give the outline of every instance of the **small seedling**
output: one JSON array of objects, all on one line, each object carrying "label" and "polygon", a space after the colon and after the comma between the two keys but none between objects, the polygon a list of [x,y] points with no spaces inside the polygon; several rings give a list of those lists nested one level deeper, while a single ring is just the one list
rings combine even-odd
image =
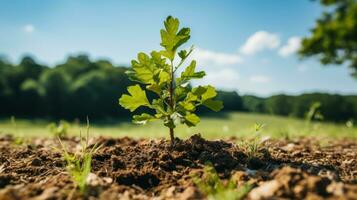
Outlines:
[{"label": "small seedling", "polygon": [[[138,53],[138,59],[131,61],[132,69],[127,72],[131,80],[141,83],[136,85],[127,87],[129,94],[123,94],[119,100],[119,104],[132,112],[142,106],[149,108],[154,110],[154,114],[143,113],[140,115],[133,115],[133,122],[139,124],[145,124],[149,121],[161,119],[164,125],[169,128],[170,137],[172,146],[174,143],[174,128],[179,124],[185,124],[190,127],[195,126],[200,122],[200,118],[195,114],[197,107],[203,105],[216,112],[223,108],[223,103],[214,99],[217,94],[214,87],[210,85],[190,88],[189,80],[202,78],[206,75],[204,71],[196,71],[196,61],[192,60],[189,65],[181,73],[177,79],[175,74],[185,62],[193,50],[193,46],[188,50],[183,50],[179,51],[178,48],[188,41],[190,37],[190,28],[179,28],[179,20],[170,16],[164,21],[164,29],[161,29],[161,45],[164,49],[160,51],[152,51],[150,55],[143,53]],[[154,93],[156,96],[150,103],[146,91]],[[174,64],[178,54],[179,60],[177,65]],[[141,86],[145,86],[144,91]]]},{"label": "small seedling", "polygon": [[14,141],[13,139],[13,144],[17,146],[19,146],[25,144],[26,142],[24,138],[19,136],[15,136]]},{"label": "small seedling", "polygon": [[80,136],[80,141],[81,149],[79,153],[70,153],[67,149],[63,143],[59,137],[59,139],[60,145],[61,143],[61,148],[59,151],[61,152],[62,156],[66,163],[66,169],[67,171],[70,175],[73,181],[76,186],[76,188],[78,187],[80,192],[84,195],[87,193],[87,180],[89,175],[91,171],[91,163],[93,154],[100,148],[100,146],[98,147],[96,143],[92,148],[88,149],[89,131],[89,121],[87,121],[87,133],[85,139],[82,138],[81,133]]},{"label": "small seedling", "polygon": [[26,142],[25,138],[19,133],[16,120],[15,116],[11,116],[10,120],[14,130],[14,139],[12,143],[17,146],[25,144]]},{"label": "small seedling", "polygon": [[265,124],[262,124],[256,123],[255,122],[254,127],[255,134],[259,134],[265,126]]},{"label": "small seedling", "polygon": [[259,157],[260,153],[259,152],[260,147],[262,142],[261,135],[260,135],[262,130],[265,126],[265,124],[263,124],[255,123],[253,128],[254,130],[254,134],[252,139],[248,140],[243,140],[239,142],[238,141],[238,145],[242,147],[246,153],[249,159],[253,158],[254,157]]},{"label": "small seedling", "polygon": [[247,184],[243,185],[243,186],[238,188],[237,184],[230,178],[226,183],[220,179],[218,174],[212,165],[213,164],[207,164],[204,169],[203,175],[200,177],[194,175],[192,180],[202,193],[207,196],[207,200],[222,200],[220,199],[229,200],[238,200],[244,198],[251,189],[251,185]]},{"label": "small seedling", "polygon": [[18,130],[15,116],[11,116],[10,120],[12,125],[14,129],[15,135],[18,135]]},{"label": "small seedling", "polygon": [[48,125],[48,127],[52,135],[56,137],[63,138],[67,136],[68,134],[68,129],[70,128],[70,124],[67,121],[61,120],[58,125],[56,123],[52,123]]},{"label": "small seedling", "polygon": [[351,119],[346,122],[346,127],[349,128],[353,128],[354,127],[354,123],[353,119]]},{"label": "small seedling", "polygon": [[321,108],[321,103],[319,102],[315,102],[311,104],[309,110],[306,114],[305,120],[309,123],[312,121],[317,120],[321,121],[325,118],[324,117],[321,112],[320,110]]}]

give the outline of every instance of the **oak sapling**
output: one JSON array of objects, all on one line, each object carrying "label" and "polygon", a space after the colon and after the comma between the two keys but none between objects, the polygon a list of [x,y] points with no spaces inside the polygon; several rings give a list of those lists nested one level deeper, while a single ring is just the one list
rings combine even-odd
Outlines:
[{"label": "oak sapling", "polygon": [[[223,108],[223,103],[214,99],[217,94],[214,87],[210,85],[190,88],[189,80],[202,78],[206,75],[204,71],[196,71],[196,61],[192,60],[188,66],[176,77],[176,72],[184,64],[186,60],[193,51],[193,46],[188,50],[178,50],[178,48],[190,39],[190,28],[179,28],[179,20],[170,16],[164,22],[164,29],[161,29],[161,45],[164,49],[160,51],[152,51],[150,55],[140,52],[137,59],[131,61],[131,69],[127,71],[129,78],[133,81],[140,83],[133,86],[128,87],[129,94],[123,94],[119,100],[119,104],[123,107],[133,112],[138,108],[142,106],[153,109],[155,114],[141,113],[143,114],[133,116],[133,122],[139,124],[145,124],[149,121],[159,119],[163,120],[164,125],[169,128],[170,137],[172,146],[174,143],[174,128],[179,124],[185,124],[190,127],[195,126],[200,122],[200,118],[195,114],[197,107],[202,105],[216,112]],[[147,91],[155,93],[157,98],[155,98],[150,102],[147,96]],[[179,59],[175,66],[175,58]]]}]

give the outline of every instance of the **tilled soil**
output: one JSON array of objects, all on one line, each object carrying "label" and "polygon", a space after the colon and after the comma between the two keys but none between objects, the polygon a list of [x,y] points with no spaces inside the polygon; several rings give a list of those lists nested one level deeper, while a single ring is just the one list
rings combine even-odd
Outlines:
[{"label": "tilled soil", "polygon": [[[247,157],[247,150],[236,144],[237,139],[210,141],[204,139],[199,135],[194,135],[186,140],[177,140],[174,148],[170,148],[170,142],[162,139],[152,140],[145,139],[137,140],[129,138],[96,138],[91,143],[95,142],[103,146],[93,155],[92,166],[92,172],[87,180],[89,187],[87,196],[82,196],[75,187],[66,171],[65,163],[60,154],[55,148],[59,148],[59,142],[54,139],[33,139],[28,144],[16,145],[12,136],[0,136],[0,200],[11,200],[34,199],[38,200],[53,199],[103,199],[107,200],[116,199],[205,199],[205,195],[196,187],[192,180],[192,174],[201,174],[205,165],[210,161],[223,180],[230,178],[240,186],[248,182],[253,188],[244,198],[249,199],[357,199],[357,141],[350,139],[331,141],[322,145],[319,140],[311,138],[302,138],[291,140],[273,140],[269,139],[263,142],[258,152],[252,157]],[[77,151],[79,138],[67,138],[62,141],[72,151]]]}]

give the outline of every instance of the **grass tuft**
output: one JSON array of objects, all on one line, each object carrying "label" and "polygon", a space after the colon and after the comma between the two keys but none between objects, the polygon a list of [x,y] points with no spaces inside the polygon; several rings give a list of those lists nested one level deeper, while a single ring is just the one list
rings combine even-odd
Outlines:
[{"label": "grass tuft", "polygon": [[61,120],[58,125],[55,123],[51,123],[47,126],[50,131],[51,135],[52,135],[57,138],[63,138],[67,136],[68,136],[68,131],[70,128],[70,123],[64,120]]},{"label": "grass tuft", "polygon": [[226,182],[222,181],[219,176],[212,164],[208,163],[205,167],[202,176],[197,176],[197,174],[193,176],[192,180],[202,193],[206,196],[208,200],[239,200],[245,197],[252,188],[250,184],[245,184],[239,188],[237,185],[231,178]]},{"label": "grass tuft", "polygon": [[260,156],[260,154],[259,150],[262,143],[261,132],[265,126],[265,124],[254,123],[254,133],[252,138],[250,139],[245,139],[237,142],[238,146],[242,148],[247,155],[249,159]]},{"label": "grass tuft", "polygon": [[91,171],[91,163],[93,154],[101,147],[96,144],[91,148],[88,148],[89,134],[89,121],[87,118],[87,127],[86,136],[84,139],[80,133],[80,141],[81,149],[79,153],[70,153],[60,138],[58,138],[60,143],[61,147],[60,151],[62,156],[66,163],[66,170],[70,175],[75,185],[83,195],[87,195],[87,180],[89,175]]}]

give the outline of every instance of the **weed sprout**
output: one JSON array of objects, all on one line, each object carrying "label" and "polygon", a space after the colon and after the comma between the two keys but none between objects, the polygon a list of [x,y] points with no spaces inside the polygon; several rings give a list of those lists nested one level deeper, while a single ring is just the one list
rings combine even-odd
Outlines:
[{"label": "weed sprout", "polygon": [[201,177],[194,175],[192,179],[194,183],[204,195],[206,195],[208,200],[238,200],[244,198],[251,189],[251,185],[246,184],[238,188],[237,184],[230,178],[226,183],[220,179],[218,174],[212,164],[208,163],[205,167],[203,173]]},{"label": "weed sprout", "polygon": [[243,151],[244,150],[248,157],[250,159],[254,157],[259,157],[260,153],[259,154],[259,149],[261,145],[261,132],[264,127],[265,127],[265,124],[263,124],[255,123],[253,128],[254,130],[254,135],[252,139],[248,140],[243,140],[238,142],[238,146],[242,147]]},{"label": "weed sprout", "polygon": [[310,106],[308,112],[306,114],[305,118],[308,123],[312,122],[310,121],[318,120],[322,121],[324,118],[324,117],[321,112],[320,110],[321,108],[321,103],[319,102],[313,102]]},{"label": "weed sprout", "polygon": [[70,123],[64,120],[61,120],[58,125],[56,123],[52,123],[48,125],[48,127],[50,131],[51,134],[56,137],[63,138],[67,136],[68,135],[68,131],[70,127]]},{"label": "weed sprout", "polygon": [[349,128],[353,128],[354,127],[354,123],[353,119],[351,119],[346,122],[346,127]]},{"label": "weed sprout", "polygon": [[101,147],[96,144],[92,146],[94,147],[88,149],[89,134],[89,122],[87,118],[87,133],[85,138],[84,140],[81,134],[80,135],[80,143],[81,149],[79,153],[70,153],[65,146],[59,137],[59,140],[61,147],[60,151],[62,155],[62,158],[65,160],[66,164],[66,169],[67,171],[70,175],[74,183],[79,189],[82,194],[86,194],[87,192],[87,180],[89,175],[91,171],[91,163],[93,154]]},{"label": "weed sprout", "polygon": [[27,142],[26,141],[24,137],[19,133],[16,120],[15,116],[11,116],[10,120],[14,130],[14,135],[15,135],[14,139],[12,143],[17,146],[20,145],[22,145]]}]

